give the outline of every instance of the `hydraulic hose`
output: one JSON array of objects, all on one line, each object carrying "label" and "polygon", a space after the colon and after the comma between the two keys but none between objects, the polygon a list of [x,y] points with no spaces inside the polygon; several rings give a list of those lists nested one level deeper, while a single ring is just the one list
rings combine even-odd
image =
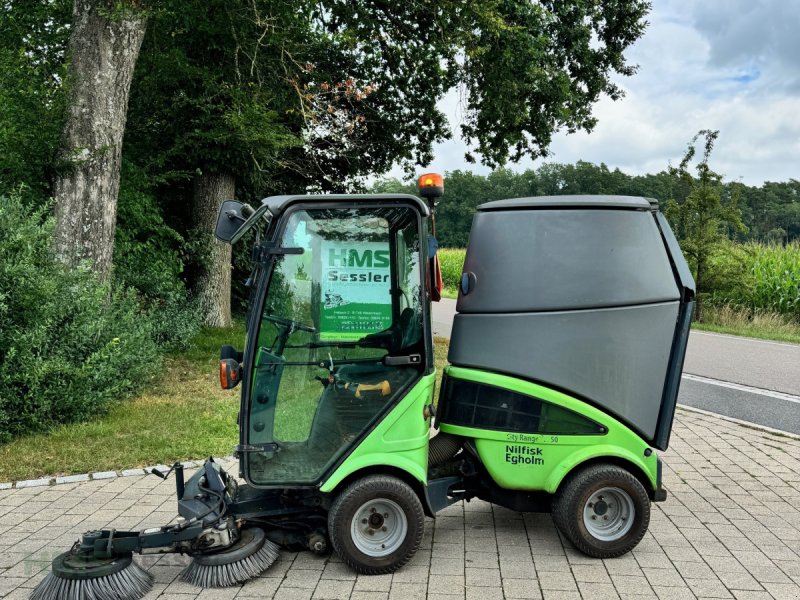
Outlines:
[{"label": "hydraulic hose", "polygon": [[429,441],[429,456],[428,463],[429,467],[438,466],[455,455],[461,448],[463,441],[461,437],[441,432],[440,432]]}]

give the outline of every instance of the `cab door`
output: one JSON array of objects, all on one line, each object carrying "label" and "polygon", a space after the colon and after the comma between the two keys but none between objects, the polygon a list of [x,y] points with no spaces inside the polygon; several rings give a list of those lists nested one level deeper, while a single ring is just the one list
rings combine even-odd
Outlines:
[{"label": "cab door", "polygon": [[316,483],[352,449],[422,375],[426,361],[423,328],[424,289],[421,273],[420,218],[417,208],[394,204],[387,206],[330,205],[297,208],[285,216],[283,226],[278,228],[278,246],[293,252],[275,256],[262,303],[252,325],[254,338],[252,378],[245,404],[242,437],[251,450],[243,458],[245,478],[255,486]]}]

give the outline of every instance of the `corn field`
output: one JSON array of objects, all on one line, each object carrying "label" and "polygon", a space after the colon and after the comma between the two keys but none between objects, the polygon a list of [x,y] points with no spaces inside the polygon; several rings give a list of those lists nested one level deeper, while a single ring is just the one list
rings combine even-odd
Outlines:
[{"label": "corn field", "polygon": [[[720,271],[716,284],[721,289],[717,292],[711,292],[708,304],[720,307],[730,305],[756,313],[779,313],[800,322],[800,243],[793,243],[786,246],[768,245],[751,242],[743,244],[728,243],[720,251],[720,255],[711,261],[712,269],[716,264]],[[439,257],[445,287],[455,292],[459,285],[465,254],[465,249],[439,249]],[[737,263],[738,269],[731,268],[730,262]]]},{"label": "corn field", "polygon": [[755,311],[772,312],[787,315],[800,321],[800,244],[795,243],[784,246],[748,243],[741,245],[745,259],[745,274],[740,286],[730,293],[729,303]]},{"label": "corn field", "polygon": [[444,286],[453,291],[457,290],[460,282],[465,256],[465,249],[446,248],[438,249],[438,253]]}]

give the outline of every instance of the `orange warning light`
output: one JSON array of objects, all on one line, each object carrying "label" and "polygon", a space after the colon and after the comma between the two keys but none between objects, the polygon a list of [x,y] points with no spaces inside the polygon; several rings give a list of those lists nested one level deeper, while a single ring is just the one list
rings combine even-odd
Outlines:
[{"label": "orange warning light", "polygon": [[427,198],[436,198],[443,195],[444,183],[442,175],[435,173],[427,173],[420,176],[418,185],[420,196]]}]

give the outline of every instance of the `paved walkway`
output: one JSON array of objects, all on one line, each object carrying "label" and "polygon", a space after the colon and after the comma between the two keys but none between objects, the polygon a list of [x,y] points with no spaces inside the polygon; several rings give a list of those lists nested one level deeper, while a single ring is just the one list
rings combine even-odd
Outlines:
[{"label": "paved walkway", "polygon": [[[439,598],[445,600],[470,599],[663,599],[718,598],[800,600],[800,441],[759,431],[713,417],[679,410],[670,451],[665,454],[665,482],[671,496],[665,503],[655,505],[649,532],[638,548],[624,558],[602,561],[581,556],[557,534],[549,515],[522,515],[478,501],[455,505],[427,524],[423,546],[411,564],[392,576],[358,577],[333,556],[326,559],[307,553],[282,553],[281,559],[259,578],[239,588],[201,591],[176,580],[186,559],[174,556],[141,559],[156,578],[156,589],[147,597],[168,600],[255,598],[308,599],[389,599]],[[25,598],[44,574],[51,558],[69,547],[84,530],[98,528],[136,529],[164,524],[175,517],[174,486],[153,476],[134,476],[81,483],[0,491],[0,597]]]}]

